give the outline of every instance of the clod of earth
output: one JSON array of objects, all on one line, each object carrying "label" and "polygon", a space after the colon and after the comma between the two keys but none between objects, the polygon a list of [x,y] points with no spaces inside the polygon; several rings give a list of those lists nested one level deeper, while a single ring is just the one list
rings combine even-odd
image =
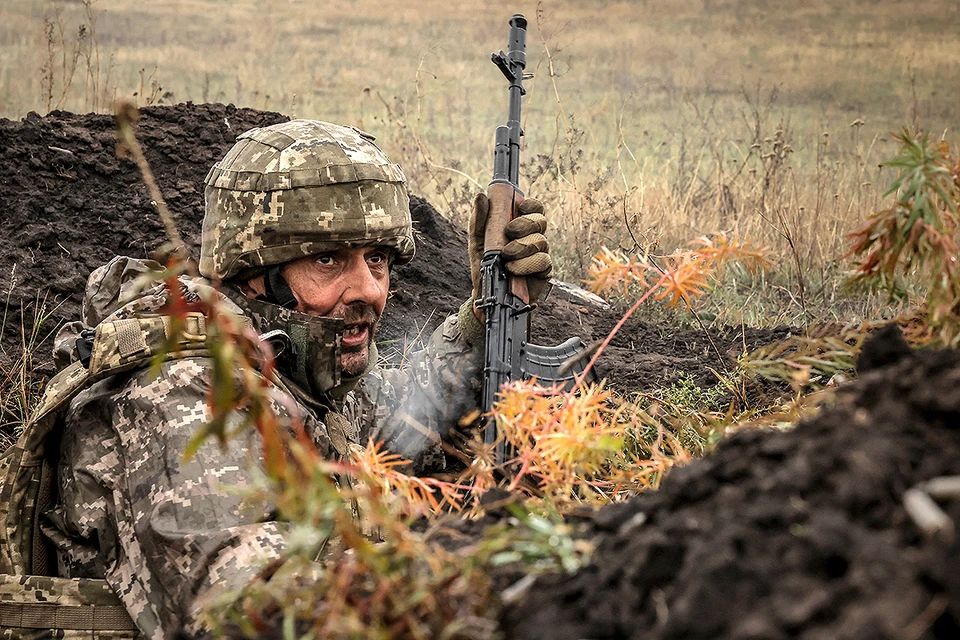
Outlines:
[{"label": "clod of earth", "polygon": [[[840,393],[834,405],[788,432],[742,431],[721,443],[713,454],[672,473],[658,490],[598,511],[592,526],[599,545],[590,566],[573,576],[550,576],[538,579],[521,602],[505,611],[503,622],[508,638],[561,640],[582,638],[707,639],[911,639],[960,637],[960,542],[941,536],[926,536],[904,507],[905,492],[939,477],[960,475],[960,355],[957,351],[903,352],[900,335],[884,331],[865,346],[862,362],[887,365],[863,371],[858,381]],[[941,507],[954,524],[960,517],[960,500],[946,500]]]}]

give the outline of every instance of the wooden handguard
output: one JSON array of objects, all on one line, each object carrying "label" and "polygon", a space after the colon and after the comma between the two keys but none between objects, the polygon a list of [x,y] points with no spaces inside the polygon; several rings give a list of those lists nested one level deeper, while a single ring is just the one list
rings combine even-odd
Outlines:
[{"label": "wooden handguard", "polygon": [[[488,187],[487,194],[489,202],[489,208],[484,235],[484,251],[502,251],[508,241],[505,234],[506,225],[518,215],[519,206],[523,199],[523,195],[507,182],[493,182]],[[529,305],[530,297],[525,277],[511,276],[511,292]]]},{"label": "wooden handguard", "polygon": [[496,182],[489,184],[487,192],[489,203],[489,209],[484,234],[484,251],[501,251],[508,241],[505,235],[505,229],[508,223],[516,216],[519,205],[523,198],[521,194],[511,185],[505,182]]}]

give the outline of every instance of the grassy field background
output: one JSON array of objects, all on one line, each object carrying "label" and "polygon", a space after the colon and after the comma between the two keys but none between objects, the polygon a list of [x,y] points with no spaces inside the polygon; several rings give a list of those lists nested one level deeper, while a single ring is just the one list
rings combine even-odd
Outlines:
[{"label": "grassy field background", "polygon": [[551,235],[560,275],[576,281],[600,246],[665,253],[702,234],[725,230],[769,249],[778,266],[759,282],[744,275],[734,277],[699,307],[705,318],[736,324],[764,325],[862,317],[882,312],[878,301],[841,291],[847,233],[878,205],[892,173],[877,166],[896,150],[889,133],[910,125],[955,142],[960,112],[960,8],[955,1],[815,0],[782,3],[759,0],[641,1],[551,0],[540,2],[341,1],[189,0],[67,2],[10,0],[0,3],[0,117],[19,118],[34,110],[107,111],[115,97],[134,97],[141,105],[185,101],[220,101],[358,126],[375,134],[387,153],[404,166],[412,187],[457,221],[466,219],[472,194],[489,180],[494,127],[505,117],[506,85],[488,54],[505,46],[508,17],[518,11],[529,17],[528,70],[535,73],[524,105],[526,137],[522,188],[548,202],[554,222]]}]

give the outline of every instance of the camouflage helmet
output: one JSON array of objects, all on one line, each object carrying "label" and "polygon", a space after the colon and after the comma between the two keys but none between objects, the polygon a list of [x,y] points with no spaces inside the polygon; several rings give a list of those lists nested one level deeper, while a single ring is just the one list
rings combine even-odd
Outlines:
[{"label": "camouflage helmet", "polygon": [[244,132],[224,158],[211,169],[205,180],[205,215],[202,226],[200,273],[209,278],[225,280],[238,276],[251,277],[264,267],[346,247],[383,246],[395,249],[395,263],[407,263],[414,255],[414,240],[404,177],[399,165],[393,164],[373,142],[374,137],[357,129],[312,120],[296,120]]}]

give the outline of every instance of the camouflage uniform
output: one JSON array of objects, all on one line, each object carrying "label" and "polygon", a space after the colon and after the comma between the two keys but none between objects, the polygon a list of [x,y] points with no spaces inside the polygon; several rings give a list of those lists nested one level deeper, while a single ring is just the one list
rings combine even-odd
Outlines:
[{"label": "camouflage uniform", "polygon": [[[56,546],[60,576],[76,578],[106,578],[146,637],[160,640],[182,628],[191,636],[204,634],[200,612],[213,600],[241,587],[284,550],[285,523],[275,521],[273,504],[252,504],[238,494],[257,474],[259,447],[254,434],[232,442],[226,450],[208,441],[189,462],[182,457],[187,443],[210,418],[207,405],[211,360],[195,356],[167,360],[155,375],[143,368],[105,378],[79,394],[69,406],[60,443],[59,502],[47,515],[42,528]],[[267,265],[344,246],[389,246],[398,262],[411,259],[414,250],[408,212],[397,213],[407,203],[400,172],[364,144],[363,134],[338,127],[321,135],[343,159],[318,170],[306,166],[313,149],[300,147],[304,125],[296,122],[245,133],[231,154],[244,156],[246,165],[263,161],[257,172],[232,171],[230,155],[208,175],[201,272],[214,279],[246,277]],[[463,335],[463,322],[451,315],[403,370],[374,368],[345,387],[338,375],[330,381],[340,394],[309,392],[296,376],[284,374],[272,392],[274,411],[282,418],[297,415],[321,451],[342,456],[348,444],[377,440],[414,461],[415,472],[442,469],[445,460],[439,443],[463,414],[476,407],[482,355]],[[106,322],[157,315],[167,296],[160,284],[127,302],[138,275],[152,265],[119,257],[91,275],[85,299],[83,321],[63,328],[56,347],[62,364],[77,355],[71,351],[80,330]],[[209,214],[219,206],[250,213],[231,225]],[[253,315],[240,295],[223,301],[235,314]],[[180,279],[187,295],[197,294],[207,281]],[[262,316],[249,318],[259,330],[266,329]],[[339,335],[328,346],[338,353]],[[303,190],[301,186],[335,188]]]},{"label": "camouflage uniform", "polygon": [[[210,441],[189,461],[182,460],[186,444],[209,419],[207,400],[210,359],[191,357],[164,362],[155,378],[145,369],[108,378],[81,393],[71,404],[61,441],[60,500],[43,529],[58,548],[59,576],[78,578],[106,577],[146,637],[165,638],[182,625],[191,633],[199,633],[198,618],[202,608],[216,596],[247,583],[268,561],[282,554],[284,525],[271,519],[272,505],[244,503],[236,490],[248,486],[259,448],[252,435],[232,443],[225,451]],[[401,370],[376,368],[332,407],[347,418],[343,436],[349,441],[384,440],[388,448],[414,458],[417,472],[443,468],[445,458],[436,441],[475,403],[481,355],[463,340],[455,317],[450,318],[435,332],[425,349],[413,355],[409,366]],[[338,449],[324,421],[325,409],[287,379],[284,385],[291,393],[275,388],[274,410],[281,418],[296,412],[321,450],[334,455]],[[123,307],[106,320],[124,317]],[[91,289],[101,288],[102,281],[91,280]]]}]

